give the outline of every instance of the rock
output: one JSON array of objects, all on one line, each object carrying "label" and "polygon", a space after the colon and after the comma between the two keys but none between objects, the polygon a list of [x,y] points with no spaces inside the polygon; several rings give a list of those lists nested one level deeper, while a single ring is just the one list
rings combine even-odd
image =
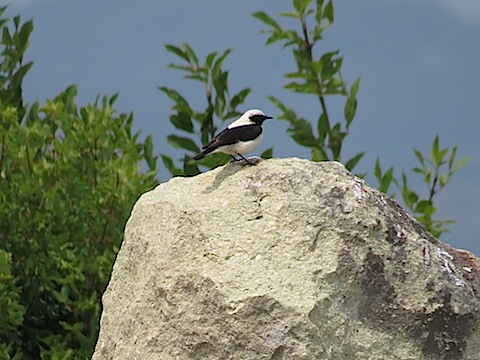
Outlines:
[{"label": "rock", "polygon": [[265,160],[253,167],[232,163],[192,178],[175,178],[142,196],[138,201],[126,226],[124,241],[114,266],[110,282],[104,295],[99,337],[93,359],[281,359],[285,360],[336,359],[454,359],[480,360],[480,329],[479,325],[480,291],[479,260],[469,253],[451,248],[435,239],[394,201],[350,174],[341,164],[334,162],[318,163],[292,158]]}]

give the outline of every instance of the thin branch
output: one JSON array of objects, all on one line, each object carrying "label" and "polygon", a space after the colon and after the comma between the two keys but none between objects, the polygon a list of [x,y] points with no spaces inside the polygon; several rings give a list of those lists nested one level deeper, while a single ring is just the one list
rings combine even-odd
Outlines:
[{"label": "thin branch", "polygon": [[437,192],[436,190],[436,186],[438,181],[439,175],[439,169],[437,166],[435,170],[435,175],[433,180],[432,185],[430,189],[429,201],[432,202],[433,202],[433,198]]},{"label": "thin branch", "polygon": [[[327,123],[328,135],[330,134],[330,124],[329,117],[323,92],[323,85],[321,75],[314,72],[313,67],[310,70],[314,78],[316,88],[319,100]],[[308,33],[305,14],[301,14],[303,15],[300,17],[305,44],[304,42],[304,50],[306,53],[310,62],[313,63],[313,51],[312,51],[314,43],[311,43],[309,38]]]}]

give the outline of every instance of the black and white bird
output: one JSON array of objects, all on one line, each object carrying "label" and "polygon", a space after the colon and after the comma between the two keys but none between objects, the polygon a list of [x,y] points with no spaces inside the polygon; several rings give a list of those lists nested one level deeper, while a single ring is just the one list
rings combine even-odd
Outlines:
[{"label": "black and white bird", "polygon": [[253,151],[260,145],[263,138],[262,127],[263,122],[268,119],[272,119],[272,117],[268,116],[262,111],[258,109],[249,109],[242,116],[233,122],[225,129],[218,134],[207,144],[202,147],[203,151],[192,159],[199,160],[210,154],[221,152],[230,155],[236,161],[240,160],[234,156],[239,156],[248,163],[250,164],[243,154],[249,153]]}]

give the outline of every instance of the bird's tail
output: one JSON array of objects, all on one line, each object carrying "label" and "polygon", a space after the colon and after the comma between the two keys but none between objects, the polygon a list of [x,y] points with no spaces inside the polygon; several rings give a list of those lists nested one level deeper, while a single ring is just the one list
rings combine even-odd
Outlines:
[{"label": "bird's tail", "polygon": [[205,155],[202,151],[202,153],[200,153],[193,157],[194,160],[200,160],[205,157]]},{"label": "bird's tail", "polygon": [[217,149],[214,147],[206,147],[202,152],[198,154],[194,157],[192,158],[195,160],[200,160],[202,159],[209,154],[213,152],[213,151]]}]

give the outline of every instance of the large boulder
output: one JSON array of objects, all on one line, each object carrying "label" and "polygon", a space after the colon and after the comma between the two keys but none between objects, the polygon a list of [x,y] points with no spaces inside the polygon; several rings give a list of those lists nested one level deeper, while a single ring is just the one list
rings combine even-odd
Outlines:
[{"label": "large boulder", "polygon": [[104,295],[99,337],[93,359],[296,359],[370,359],[471,359],[480,360],[480,287],[479,260],[466,251],[457,250],[436,240],[394,201],[350,174],[339,162],[318,163],[291,158],[262,161],[255,167],[232,163],[192,178],[175,178],[142,196],[136,204],[125,230],[125,237],[113,269],[111,280]]}]

